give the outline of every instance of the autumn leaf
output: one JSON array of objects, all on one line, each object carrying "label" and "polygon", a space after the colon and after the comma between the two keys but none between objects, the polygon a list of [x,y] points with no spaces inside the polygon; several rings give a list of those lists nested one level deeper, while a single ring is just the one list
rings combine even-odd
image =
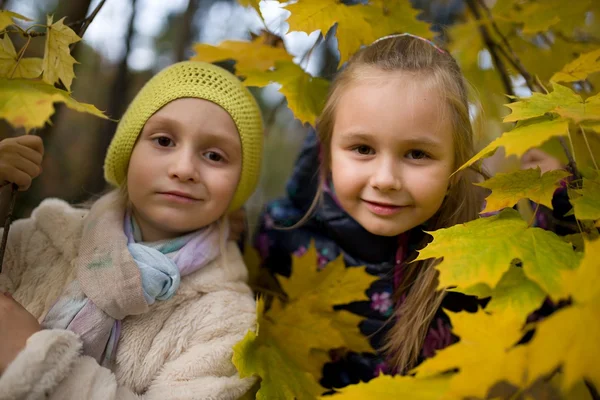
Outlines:
[{"label": "autumn leaf", "polygon": [[391,34],[408,32],[414,35],[426,38],[432,38],[433,34],[428,23],[421,21],[417,17],[422,11],[414,9],[409,1],[372,0],[369,6],[364,8],[365,18],[372,25],[373,33],[373,40]]},{"label": "autumn leaf", "polygon": [[523,334],[522,330],[523,320],[512,314],[495,313],[490,315],[484,312],[470,313],[449,313],[454,334],[460,338],[459,342],[438,351],[434,357],[427,359],[414,370],[418,378],[432,377],[444,372],[458,368],[459,372],[451,376],[449,391],[453,398],[462,398],[468,396],[484,398],[489,388],[495,383],[501,381],[506,381],[518,386],[523,383],[525,377],[526,353],[522,346],[514,347]]},{"label": "autumn leaf", "polygon": [[303,0],[296,3],[284,6],[291,14],[287,21],[291,31],[301,31],[309,33],[319,30],[324,36],[334,24],[338,24],[336,33],[341,64],[348,60],[350,56],[364,44],[371,43],[375,36],[371,22],[367,21],[368,13],[368,6],[360,4],[349,6],[337,0]]},{"label": "autumn leaf", "polygon": [[53,24],[53,17],[48,15],[47,20],[48,29],[46,37],[45,52],[42,65],[43,71],[43,80],[52,85],[60,80],[69,92],[74,76],[73,65],[78,62],[71,56],[70,52],[69,45],[77,42],[81,40],[74,31],[63,23],[65,17]]},{"label": "autumn leaf", "polygon": [[448,389],[450,381],[450,376],[445,376],[419,379],[408,376],[396,376],[382,375],[368,382],[362,382],[339,389],[337,393],[333,396],[324,396],[319,399],[323,400],[327,400],[331,398],[335,400],[357,400],[372,399],[391,400],[399,399],[422,400],[435,400],[442,399]]},{"label": "autumn leaf", "polygon": [[541,306],[546,294],[537,284],[526,277],[521,267],[511,266],[508,270],[502,277],[491,294],[491,299],[485,308],[486,312],[496,313],[500,313],[504,315],[513,315],[522,321],[532,312]]},{"label": "autumn leaf", "polygon": [[571,204],[573,205],[576,218],[580,220],[595,220],[600,219],[600,174],[598,174],[593,178],[583,178],[583,182],[582,189],[575,189],[571,190],[576,194],[571,193]]},{"label": "autumn leaf", "polygon": [[504,147],[506,156],[515,155],[519,157],[531,148],[539,146],[553,137],[558,136],[564,136],[568,134],[569,125],[567,120],[561,118],[557,119],[551,119],[544,117],[542,118],[529,120],[522,123],[512,130],[504,133],[498,138],[493,141],[458,169],[459,171],[468,167],[483,158],[492,154],[500,147]]},{"label": "autumn leaf", "polygon": [[284,48],[280,48],[274,47],[264,44],[264,36],[259,36],[250,42],[234,41],[224,41],[217,46],[213,46],[205,44],[198,44],[194,45],[195,56],[191,58],[192,60],[208,62],[210,63],[230,59],[236,60],[236,74],[245,76],[247,71],[255,70],[266,71],[274,67],[277,61],[285,61],[292,62],[292,56],[288,54]]},{"label": "autumn leaf", "polygon": [[256,400],[281,399],[291,399],[296,398],[300,400],[313,399],[320,394],[323,390],[312,375],[298,367],[292,360],[287,359],[285,354],[275,341],[270,341],[269,322],[265,319],[264,310],[264,301],[260,298],[257,302],[257,333],[249,330],[244,339],[233,347],[234,354],[232,360],[242,378],[250,376],[257,376],[261,378],[260,389],[256,396]]},{"label": "autumn leaf", "polygon": [[532,280],[551,296],[560,297],[566,295],[560,278],[559,271],[572,269],[578,264],[580,255],[572,250],[572,246],[562,240],[552,232],[537,228],[529,228],[526,222],[521,219],[517,211],[510,209],[505,209],[497,215],[476,220],[448,228],[430,232],[434,240],[420,251],[417,260],[443,257],[443,261],[436,267],[439,271],[439,287],[451,287],[468,288],[482,282],[494,289],[514,259],[519,259],[522,263],[523,270],[528,279]]},{"label": "autumn leaf", "polygon": [[21,58],[17,64],[18,57],[17,53],[11,40],[8,35],[4,35],[4,39],[0,39],[0,77],[7,78],[21,78],[30,79],[37,78],[42,72],[42,59],[38,58]]},{"label": "autumn leaf", "polygon": [[[292,276],[288,279],[283,278],[279,281],[287,294],[287,301],[274,298],[270,309],[264,313],[259,303],[259,324],[258,335],[249,332],[244,341],[234,347],[234,362],[246,376],[254,374],[263,378],[258,398],[315,398],[322,390],[315,380],[320,375],[326,351],[336,348],[350,348],[355,351],[373,352],[367,338],[360,333],[358,326],[362,318],[343,310],[335,311],[333,305],[366,299],[365,291],[377,277],[367,274],[363,267],[346,267],[341,257],[326,265],[322,271],[317,268],[317,253],[312,245],[303,256],[293,257]],[[285,363],[282,368],[277,363]],[[286,374],[293,374],[289,378]]]},{"label": "autumn leaf", "polygon": [[531,97],[522,99],[516,102],[505,105],[512,110],[511,114],[504,118],[504,122],[512,122],[542,116],[547,113],[551,112],[578,122],[585,120],[600,120],[600,94],[590,97],[584,101],[580,96],[565,86],[552,82],[553,91],[548,94],[533,93]]},{"label": "autumn leaf", "polygon": [[280,92],[287,98],[288,106],[299,120],[304,123],[314,124],[323,107],[329,86],[329,82],[321,78],[313,77],[307,73],[300,67],[292,62],[285,62],[279,61],[275,62],[275,71],[248,71],[244,83],[247,86],[255,86],[262,87],[272,83],[277,83],[281,85]]},{"label": "autumn leaf", "polygon": [[559,182],[563,179],[570,175],[567,171],[561,170],[550,171],[542,175],[539,167],[535,169],[521,170],[510,173],[498,173],[493,177],[477,185],[491,190],[492,192],[486,199],[486,208],[481,213],[486,213],[513,206],[521,199],[526,198],[552,209],[552,200],[555,190],[560,187]]},{"label": "autumn leaf", "polygon": [[5,118],[13,127],[24,127],[27,131],[34,128],[38,128],[42,127],[54,112],[53,102],[63,102],[68,107],[76,111],[89,113],[102,118],[108,118],[92,104],[80,103],[71,97],[68,92],[59,89],[40,81],[36,81],[20,79],[10,79],[0,78],[0,87],[2,87],[2,91],[0,91],[0,118]]},{"label": "autumn leaf", "polygon": [[30,21],[32,20],[20,14],[9,11],[4,10],[0,10],[0,30],[4,30],[6,27],[14,24],[14,19],[17,19],[26,21]]},{"label": "autumn leaf", "polygon": [[532,381],[551,372],[561,365],[564,375],[564,387],[567,391],[576,383],[583,378],[589,380],[596,388],[600,387],[600,367],[598,363],[600,356],[600,322],[598,315],[600,308],[600,287],[598,283],[600,276],[600,240],[585,243],[585,253],[579,268],[573,271],[566,271],[562,274],[565,284],[572,296],[573,305],[560,310],[538,323],[534,337],[528,346],[530,362],[530,380]]},{"label": "autumn leaf", "polygon": [[566,65],[563,69],[552,76],[551,80],[555,82],[571,82],[580,81],[586,79],[588,75],[600,71],[600,49],[599,49],[581,55],[580,57]]},{"label": "autumn leaf", "polygon": [[260,1],[261,0],[239,0],[239,2],[242,6],[247,7],[251,7],[255,9],[259,16],[261,16],[261,13],[259,5]]}]

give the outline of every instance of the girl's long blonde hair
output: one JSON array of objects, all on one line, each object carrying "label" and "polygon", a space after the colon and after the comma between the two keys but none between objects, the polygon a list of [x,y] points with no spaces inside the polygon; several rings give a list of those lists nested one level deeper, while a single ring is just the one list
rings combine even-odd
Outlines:
[{"label": "girl's long blonde hair", "polygon": [[[322,155],[321,179],[325,180],[330,175],[331,141],[338,102],[345,89],[354,82],[364,76],[368,69],[374,67],[382,71],[395,72],[407,72],[433,85],[446,100],[453,129],[453,140],[455,152],[455,170],[469,160],[473,153],[473,130],[470,122],[467,84],[455,60],[446,52],[442,51],[426,40],[406,35],[398,35],[380,40],[358,51],[334,80],[323,111],[317,123]],[[395,294],[396,299],[407,295],[395,312],[396,323],[391,327],[384,349],[388,354],[392,365],[402,374],[415,364],[421,352],[421,348],[430,323],[445,295],[445,290],[438,290],[437,272],[434,267],[437,261],[431,259],[407,264],[404,280]],[[474,174],[468,170],[454,174],[448,192],[439,210],[428,222],[428,230],[434,230],[476,219],[481,208],[481,198],[476,187],[472,185]],[[316,206],[316,200],[308,213]],[[427,243],[419,243],[420,249]]]}]

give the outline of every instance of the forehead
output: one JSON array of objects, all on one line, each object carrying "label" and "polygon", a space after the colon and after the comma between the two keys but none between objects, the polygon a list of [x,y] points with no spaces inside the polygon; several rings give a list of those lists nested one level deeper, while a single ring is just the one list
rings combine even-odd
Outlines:
[{"label": "forehead", "polygon": [[399,71],[390,72],[370,67],[361,71],[360,76],[342,89],[336,108],[333,133],[333,139],[342,134],[360,132],[378,136],[387,136],[391,139],[400,140],[407,136],[427,136],[445,141],[452,139],[452,120],[443,91],[434,84],[433,79],[414,73]]},{"label": "forehead", "polygon": [[229,113],[219,105],[207,100],[196,98],[181,98],[170,102],[153,114],[146,123],[146,127],[167,126],[181,128],[185,127],[190,130],[221,137],[224,139],[234,139],[239,142],[239,136],[236,124]]}]

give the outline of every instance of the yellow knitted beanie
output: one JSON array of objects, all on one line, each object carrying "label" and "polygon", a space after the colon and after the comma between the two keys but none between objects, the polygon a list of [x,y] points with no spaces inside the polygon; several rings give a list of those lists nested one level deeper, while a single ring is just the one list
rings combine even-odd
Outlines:
[{"label": "yellow knitted beanie", "polygon": [[241,139],[242,155],[242,168],[240,180],[230,206],[230,211],[240,208],[255,190],[259,177],[263,143],[263,129],[260,110],[252,95],[235,76],[220,67],[207,63],[192,61],[185,61],[167,67],[147,82],[129,106],[118,126],[105,158],[104,173],[106,181],[119,188],[125,181],[130,157],[137,138],[149,118],[167,103],[180,98],[199,98],[213,102],[227,111],[235,123]]}]

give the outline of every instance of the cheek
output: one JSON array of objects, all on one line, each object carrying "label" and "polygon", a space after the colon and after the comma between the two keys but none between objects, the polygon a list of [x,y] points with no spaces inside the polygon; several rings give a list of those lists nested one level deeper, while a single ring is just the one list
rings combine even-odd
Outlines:
[{"label": "cheek", "polygon": [[364,174],[364,168],[357,162],[342,154],[333,152],[331,160],[331,174],[334,187],[337,197],[343,200],[343,197],[356,195],[362,186],[361,173],[362,171]]}]

